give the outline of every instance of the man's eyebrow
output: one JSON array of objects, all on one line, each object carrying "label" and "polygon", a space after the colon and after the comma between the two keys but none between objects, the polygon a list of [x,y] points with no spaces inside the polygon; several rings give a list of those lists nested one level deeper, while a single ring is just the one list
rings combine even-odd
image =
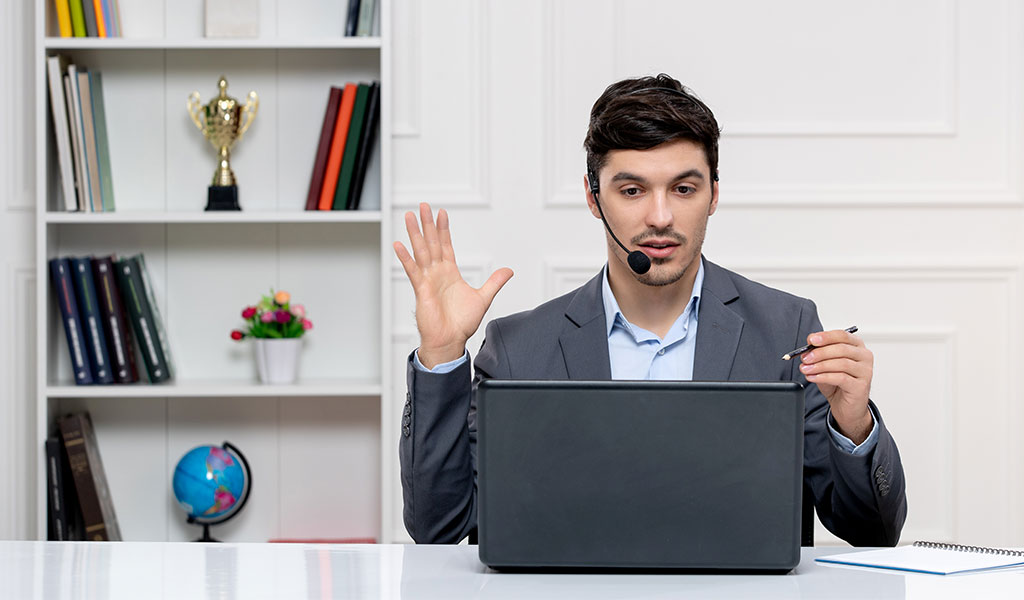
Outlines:
[{"label": "man's eyebrow", "polygon": [[[647,179],[639,175],[627,172],[618,172],[612,178],[611,182],[628,181],[632,181],[646,185],[649,183]],[[699,169],[691,169],[678,174],[672,181],[677,181],[690,178],[702,180],[706,178]]]}]

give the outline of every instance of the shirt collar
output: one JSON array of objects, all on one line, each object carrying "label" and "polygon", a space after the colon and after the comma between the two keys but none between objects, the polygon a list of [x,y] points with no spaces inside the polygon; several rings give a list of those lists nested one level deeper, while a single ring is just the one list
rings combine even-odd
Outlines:
[{"label": "shirt collar", "polygon": [[[606,322],[606,335],[610,336],[616,320],[621,318],[623,324],[628,326],[628,322],[622,313],[611,289],[608,278],[608,268],[606,263],[603,271],[602,286],[602,297]],[[691,301],[686,307],[692,311],[693,318],[696,319],[698,314],[700,297],[704,279],[704,271],[703,258],[701,258],[691,293]]]}]

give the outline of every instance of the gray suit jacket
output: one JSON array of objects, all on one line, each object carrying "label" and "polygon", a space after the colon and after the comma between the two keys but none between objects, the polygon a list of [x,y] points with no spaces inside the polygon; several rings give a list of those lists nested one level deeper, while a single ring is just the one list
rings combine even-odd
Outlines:
[{"label": "gray suit jacket", "polygon": [[[473,390],[483,378],[607,380],[611,377],[600,273],[584,286],[530,310],[489,322],[485,340],[475,360],[475,376],[471,378],[468,362],[448,374],[430,374],[415,369],[411,354],[407,368],[408,387],[400,445],[405,527],[418,543],[454,543],[475,532],[477,508],[476,485],[476,411]],[[897,447],[872,403],[880,428],[876,447],[866,456],[854,456],[839,448],[826,429],[827,402],[815,384],[809,384],[797,368],[800,361],[781,361],[782,354],[806,343],[807,334],[822,329],[813,302],[752,282],[705,259],[705,276],[699,308],[693,379],[709,381],[796,381],[805,385],[804,498],[811,498],[825,527],[854,546],[895,546],[906,516],[904,475]],[[808,511],[804,518],[805,541],[811,525]]]}]

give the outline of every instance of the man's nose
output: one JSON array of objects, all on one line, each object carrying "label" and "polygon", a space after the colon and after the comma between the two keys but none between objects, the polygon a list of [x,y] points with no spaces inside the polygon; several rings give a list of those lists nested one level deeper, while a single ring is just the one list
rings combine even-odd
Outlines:
[{"label": "man's nose", "polygon": [[657,229],[663,229],[671,225],[673,221],[673,216],[669,204],[668,192],[658,191],[651,195],[646,215],[645,224],[649,227]]}]

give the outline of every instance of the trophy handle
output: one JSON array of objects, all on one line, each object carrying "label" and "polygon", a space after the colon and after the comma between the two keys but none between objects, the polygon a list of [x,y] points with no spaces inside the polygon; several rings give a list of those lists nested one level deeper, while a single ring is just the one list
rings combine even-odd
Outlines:
[{"label": "trophy handle", "polygon": [[202,133],[206,136],[205,128],[201,117],[205,107],[200,102],[200,95],[198,91],[194,91],[187,99],[187,108],[190,116],[193,122]]},{"label": "trophy handle", "polygon": [[240,127],[237,139],[240,139],[251,125],[258,110],[258,97],[255,91],[251,91],[248,96],[246,103],[242,110],[243,117],[243,122]]}]

